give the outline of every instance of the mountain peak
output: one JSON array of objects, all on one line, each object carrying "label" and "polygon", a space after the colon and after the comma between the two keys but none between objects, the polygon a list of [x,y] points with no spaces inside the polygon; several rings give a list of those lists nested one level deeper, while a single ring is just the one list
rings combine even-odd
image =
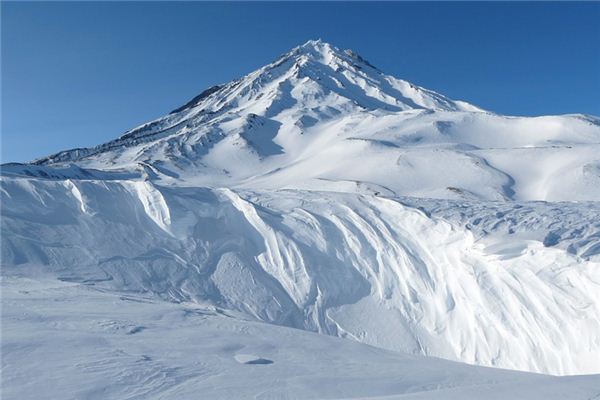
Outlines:
[{"label": "mountain peak", "polygon": [[323,45],[331,46],[330,44],[325,42],[320,38],[316,39],[312,39],[307,41],[303,44],[297,47],[304,48],[317,48]]},{"label": "mountain peak", "polygon": [[[341,50],[323,40],[310,40],[282,55],[275,61],[239,79],[207,89],[166,116],[128,131],[117,139],[94,148],[65,151],[36,161],[41,164],[75,161],[100,155],[121,154],[125,148],[140,147],[139,153],[135,153],[134,160],[143,161],[167,140],[172,148],[164,150],[170,154],[180,146],[187,148],[192,145],[206,149],[225,136],[222,132],[231,132],[230,127],[238,121],[243,127],[246,115],[255,115],[264,119],[266,128],[261,130],[276,136],[278,126],[288,122],[305,126],[307,120],[315,120],[314,124],[365,113],[390,114],[411,110],[444,111],[481,111],[475,107],[463,102],[451,100],[437,93],[385,74],[353,50]],[[119,156],[118,163],[127,163],[133,160]],[[256,144],[242,136],[240,140]],[[197,158],[196,151],[190,153]]]},{"label": "mountain peak", "polygon": [[303,44],[296,47],[284,56],[300,58],[314,61],[334,67],[339,67],[341,64],[347,67],[351,65],[360,69],[366,66],[374,69],[380,71],[355,51],[350,49],[342,50],[331,44],[320,39],[313,40],[309,40]]}]

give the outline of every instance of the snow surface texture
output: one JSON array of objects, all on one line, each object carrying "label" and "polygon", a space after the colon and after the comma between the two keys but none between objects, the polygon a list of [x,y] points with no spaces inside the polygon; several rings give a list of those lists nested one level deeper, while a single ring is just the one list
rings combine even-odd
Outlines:
[{"label": "snow surface texture", "polygon": [[[318,343],[341,343],[367,353],[375,350],[362,344],[344,342],[269,325],[241,322],[247,319],[337,336],[405,354],[434,356],[481,365],[555,374],[600,373],[600,119],[581,115],[526,118],[500,116],[383,74],[360,56],[319,41],[309,41],[261,69],[230,83],[211,88],[171,114],[125,133],[121,138],[95,148],[70,150],[27,164],[2,165],[2,273],[10,290],[40,277],[68,282],[65,297],[74,290],[86,297],[81,303],[114,302],[90,289],[152,298],[158,314],[172,306],[158,299],[185,304],[202,304],[225,310],[242,319],[229,326],[257,326],[257,336],[284,333]],[[227,358],[238,368],[279,368],[272,354],[244,348]],[[326,391],[299,397],[379,396],[404,393],[413,389],[382,378],[391,391]],[[35,326],[36,318],[23,322],[10,313],[3,323],[3,333]],[[175,366],[173,372],[157,371],[162,389],[186,381]],[[134,355],[111,361],[141,380]],[[185,332],[219,336],[217,331],[185,322]],[[65,318],[59,311],[36,320],[42,325]],[[548,388],[574,385],[577,380],[548,380]],[[458,366],[471,374],[462,383],[489,370]],[[428,359],[434,371],[443,370],[445,361]],[[12,300],[15,307],[24,307],[28,300],[17,296]],[[433,374],[420,376],[416,386],[431,382]],[[404,355],[376,350],[394,359],[411,359]],[[367,374],[388,368],[383,360]],[[201,347],[215,358],[220,350]],[[336,378],[354,381],[353,372]],[[118,331],[139,331],[127,324]],[[149,397],[131,392],[126,398]],[[525,379],[550,379],[524,374]]]},{"label": "snow surface texture", "polygon": [[[164,187],[145,181],[4,179],[4,213],[2,250],[5,274],[40,273],[34,266],[42,265],[60,279],[126,291],[155,293],[167,300],[209,302],[263,321],[354,339],[380,347],[486,365],[559,374],[598,372],[600,345],[600,261],[586,260],[561,248],[515,234],[488,235],[478,241],[472,232],[390,199],[368,195],[290,190],[267,192],[237,192],[227,189]],[[556,221],[547,216],[549,204],[524,204],[516,211],[536,215],[537,222],[521,218],[528,232],[548,230],[549,237]],[[586,207],[566,206],[582,226],[599,214],[600,204]],[[478,214],[499,213],[490,206]]]},{"label": "snow surface texture", "polygon": [[3,297],[3,399],[78,399],[95,400],[118,399],[142,400],[173,399],[451,399],[521,399],[534,400],[593,399],[600,391],[598,376],[556,377],[472,366],[439,359],[407,355],[376,348],[352,341],[247,320],[240,316],[207,305],[167,303],[147,296],[101,292],[88,286],[42,279],[33,280],[26,278],[5,278],[1,285]]}]

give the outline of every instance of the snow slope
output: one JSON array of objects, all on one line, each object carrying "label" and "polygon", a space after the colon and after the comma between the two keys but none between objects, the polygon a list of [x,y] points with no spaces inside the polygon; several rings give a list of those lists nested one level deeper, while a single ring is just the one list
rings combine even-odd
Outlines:
[{"label": "snow slope", "polygon": [[[93,304],[99,291],[149,297],[158,307],[176,307],[160,301],[195,304],[226,310],[239,319],[270,323],[260,326],[261,332],[284,332],[278,325],[345,338],[404,354],[427,355],[480,365],[554,374],[600,373],[600,121],[597,117],[574,115],[527,118],[501,116],[384,74],[355,52],[342,51],[322,41],[309,41],[264,67],[237,80],[211,88],[168,115],[131,130],[115,140],[94,148],[69,150],[26,164],[4,164],[0,181],[2,224],[2,277],[19,280],[16,286],[43,279],[67,282]],[[25,326],[11,316],[9,328],[17,332]],[[365,389],[364,397],[389,394]],[[548,386],[580,381],[548,380]],[[136,361],[129,360],[130,373],[136,375]],[[332,392],[331,397],[351,396],[350,392]],[[394,386],[393,395],[409,389]]]},{"label": "snow slope", "polygon": [[[133,292],[150,292],[168,300],[209,302],[263,321],[359,340],[376,346],[416,354],[425,354],[484,365],[560,374],[599,372],[600,346],[600,264],[597,245],[588,260],[562,249],[560,237],[553,245],[515,234],[495,235],[478,240],[470,230],[427,215],[396,200],[374,196],[312,191],[239,192],[228,189],[164,187],[145,181],[73,181],[5,178],[3,185],[3,272],[17,274],[39,265],[59,279]],[[543,204],[524,204],[518,209],[540,216],[535,230],[551,237],[554,220],[543,216],[550,208]],[[586,207],[566,207],[582,222],[599,216],[600,203]],[[489,214],[486,208],[476,215]]]},{"label": "snow slope", "polygon": [[2,315],[3,373],[2,398],[23,400],[54,399],[145,399],[317,399],[494,399],[561,400],[565,398],[587,400],[600,393],[600,376],[556,377],[469,366],[444,360],[399,354],[351,341],[246,320],[237,315],[207,305],[166,303],[144,296],[98,291],[86,286],[43,279],[11,278],[3,278],[1,285],[4,306]]}]

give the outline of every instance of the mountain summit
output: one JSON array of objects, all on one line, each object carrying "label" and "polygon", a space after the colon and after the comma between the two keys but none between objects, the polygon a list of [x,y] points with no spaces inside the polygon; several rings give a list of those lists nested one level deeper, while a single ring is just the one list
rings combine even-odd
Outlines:
[{"label": "mountain summit", "polygon": [[[120,146],[129,146],[144,142],[158,140],[167,136],[194,133],[189,128],[200,128],[204,125],[217,123],[239,117],[259,116],[266,119],[280,120],[288,117],[306,120],[313,118],[319,122],[340,115],[367,111],[385,113],[413,110],[452,111],[480,111],[476,107],[460,101],[453,101],[439,94],[384,74],[351,49],[343,51],[321,40],[311,40],[282,55],[275,61],[239,79],[207,89],[184,105],[176,109],[166,116],[128,131],[118,139],[95,148],[63,152],[37,161],[38,165],[65,161],[75,161]],[[189,129],[177,129],[183,124]]]},{"label": "mountain summit", "polygon": [[[505,117],[486,112],[465,102],[452,100],[442,95],[385,74],[352,50],[343,50],[320,40],[311,40],[282,55],[273,62],[239,79],[206,89],[192,100],[163,117],[130,130],[116,140],[91,148],[68,150],[34,161],[35,165],[58,167],[73,163],[79,168],[112,171],[117,170],[142,175],[149,179],[175,183],[183,181],[197,185],[263,188],[297,188],[378,193],[426,197],[543,200],[583,200],[600,198],[597,151],[586,145],[600,142],[600,124],[596,118],[579,116],[524,118]],[[541,169],[524,176],[512,155],[528,164],[533,160],[549,163],[558,163],[554,149],[573,145],[582,147],[575,162],[558,169]],[[568,176],[570,190],[565,191],[559,183]]]}]

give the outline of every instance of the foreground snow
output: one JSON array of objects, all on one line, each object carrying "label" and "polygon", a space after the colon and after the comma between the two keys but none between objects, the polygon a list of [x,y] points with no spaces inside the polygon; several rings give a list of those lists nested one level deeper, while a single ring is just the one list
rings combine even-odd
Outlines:
[{"label": "foreground snow", "polygon": [[554,377],[479,367],[386,351],[355,342],[247,320],[213,307],[187,303],[177,304],[159,301],[154,298],[100,291],[88,286],[57,281],[9,277],[2,280],[3,307],[2,320],[3,398],[24,400],[44,398],[61,399],[273,399],[295,398],[310,399],[365,399],[370,398],[407,399],[589,399],[600,394],[600,376]]},{"label": "foreground snow", "polygon": [[309,41],[247,76],[209,89],[166,116],[129,131],[117,139],[93,148],[69,150],[25,164],[2,165],[1,176],[3,309],[2,340],[3,387],[8,398],[36,398],[47,389],[56,398],[150,398],[154,397],[261,398],[346,398],[401,395],[434,398],[590,398],[600,393],[598,376],[555,378],[469,366],[420,356],[427,355],[474,364],[560,375],[600,373],[600,119],[591,116],[573,115],[526,118],[497,115],[384,74],[361,57],[319,41]]},{"label": "foreground snow", "polygon": [[[369,195],[302,191],[248,192],[223,189],[164,187],[145,181],[88,181],[6,178],[2,181],[3,225],[2,251],[5,272],[35,276],[40,273],[75,282],[93,282],[107,289],[154,294],[166,300],[207,302],[264,321],[352,339],[385,348],[491,366],[557,374],[600,373],[600,266],[597,243],[598,227],[591,222],[599,215],[599,204],[562,205],[560,217],[554,214],[555,205],[524,203],[507,210],[501,203],[471,205],[410,199],[398,200]],[[477,229],[467,229],[459,219],[445,213],[463,208],[476,215],[461,214]],[[408,205],[412,201],[436,212],[432,216]],[[558,236],[556,225],[562,223],[566,234]]]}]

